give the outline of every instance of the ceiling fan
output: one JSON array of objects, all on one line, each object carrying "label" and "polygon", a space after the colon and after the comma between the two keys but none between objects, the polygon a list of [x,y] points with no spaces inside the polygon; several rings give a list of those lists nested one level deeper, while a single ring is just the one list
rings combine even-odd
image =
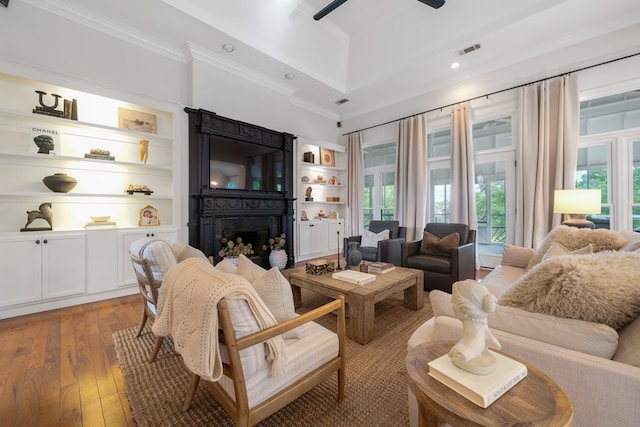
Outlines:
[{"label": "ceiling fan", "polygon": [[[347,1],[348,0],[334,0],[313,16],[314,20],[318,21],[319,20],[334,10]],[[437,9],[444,5],[445,0],[417,0],[419,1],[436,9]]]}]

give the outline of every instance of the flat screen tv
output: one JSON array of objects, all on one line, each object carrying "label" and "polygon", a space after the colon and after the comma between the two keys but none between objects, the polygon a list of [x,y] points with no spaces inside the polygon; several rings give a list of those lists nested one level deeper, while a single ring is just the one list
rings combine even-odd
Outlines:
[{"label": "flat screen tv", "polygon": [[253,143],[249,143],[211,135],[209,139],[210,149],[210,179],[209,188],[216,189],[250,190],[255,191],[282,191],[284,154],[281,149]]}]

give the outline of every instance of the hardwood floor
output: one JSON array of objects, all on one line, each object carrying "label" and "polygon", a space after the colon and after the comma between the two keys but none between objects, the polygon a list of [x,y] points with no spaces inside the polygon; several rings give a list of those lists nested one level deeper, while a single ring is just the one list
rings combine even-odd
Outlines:
[{"label": "hardwood floor", "polygon": [[138,324],[141,304],[140,296],[135,295],[7,319],[0,321],[0,426],[135,426],[125,393],[122,376],[115,353],[112,332]]},{"label": "hardwood floor", "polygon": [[[124,389],[123,379],[115,352],[112,332],[138,325],[141,307],[141,297],[137,294],[119,298],[7,319],[0,320],[0,426],[135,426]],[[478,271],[478,279],[486,275],[487,271]]]}]

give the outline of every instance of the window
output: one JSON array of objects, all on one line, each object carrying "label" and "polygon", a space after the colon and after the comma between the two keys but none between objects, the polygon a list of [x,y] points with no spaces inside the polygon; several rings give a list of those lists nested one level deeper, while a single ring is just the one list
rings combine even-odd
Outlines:
[{"label": "window", "polygon": [[580,102],[580,135],[576,176],[576,188],[591,189],[600,189],[602,193],[602,211],[587,217],[599,228],[608,228],[616,230],[633,229],[640,230],[640,91],[634,90],[628,92],[605,96]]},{"label": "window", "polygon": [[391,142],[367,147],[363,148],[363,157],[365,173],[364,178],[364,214],[363,223],[364,229],[368,229],[371,220],[393,220],[395,211],[395,183],[396,149],[397,143]]}]

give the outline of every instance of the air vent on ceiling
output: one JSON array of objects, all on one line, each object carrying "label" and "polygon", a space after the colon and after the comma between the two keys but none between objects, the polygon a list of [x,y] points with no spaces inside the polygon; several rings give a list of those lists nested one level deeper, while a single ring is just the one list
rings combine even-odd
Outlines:
[{"label": "air vent on ceiling", "polygon": [[341,99],[335,102],[337,105],[341,105],[349,101],[348,99],[344,98],[342,99]]},{"label": "air vent on ceiling", "polygon": [[458,54],[462,56],[463,55],[467,54],[476,50],[480,49],[480,44],[475,44],[471,46],[470,46],[458,51]]}]

